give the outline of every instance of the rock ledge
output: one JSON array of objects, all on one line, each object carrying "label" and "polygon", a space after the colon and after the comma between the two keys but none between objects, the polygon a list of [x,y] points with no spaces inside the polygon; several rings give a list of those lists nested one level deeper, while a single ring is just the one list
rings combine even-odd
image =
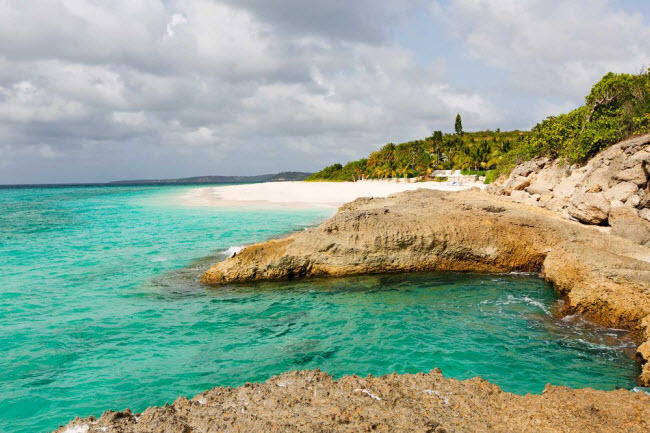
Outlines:
[{"label": "rock ledge", "polygon": [[[602,232],[597,228],[566,220],[554,212],[517,203],[479,191],[449,192],[419,190],[399,194],[383,199],[359,199],[340,208],[337,214],[319,226],[282,239],[250,245],[234,257],[214,265],[202,276],[203,283],[219,285],[259,280],[273,280],[320,276],[340,276],[367,273],[444,270],[490,272],[537,271],[552,284],[565,301],[563,314],[581,314],[602,325],[628,329],[639,346],[639,355],[643,360],[650,358],[650,249]],[[646,364],[638,383],[644,385],[650,384],[650,364]]]},{"label": "rock ledge", "polygon": [[622,390],[605,392],[588,389],[575,390],[547,385],[543,394],[522,396],[503,392],[499,387],[479,378],[462,381],[445,378],[438,369],[428,373],[360,377],[347,375],[336,381],[330,376],[317,370],[292,372],[273,377],[264,384],[250,384],[237,388],[214,388],[190,399],[180,398],[171,405],[149,408],[141,414],[134,414],[129,411],[107,412],[100,418],[76,419],[56,433],[86,432],[129,433],[160,432],[176,433],[223,432],[393,432],[397,431],[431,433],[536,432],[647,432],[650,427],[650,396]]}]

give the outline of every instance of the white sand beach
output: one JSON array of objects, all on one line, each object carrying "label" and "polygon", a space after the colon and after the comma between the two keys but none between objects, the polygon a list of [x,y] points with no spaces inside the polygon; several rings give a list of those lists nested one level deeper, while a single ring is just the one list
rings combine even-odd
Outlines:
[{"label": "white sand beach", "polygon": [[355,182],[303,182],[295,181],[232,185],[213,187],[202,187],[191,190],[183,195],[181,199],[184,204],[196,206],[224,206],[281,207],[327,207],[336,208],[359,197],[386,197],[395,193],[422,188],[449,191],[458,191],[474,187],[485,188],[484,184],[480,182],[409,182],[401,180],[367,180]]}]

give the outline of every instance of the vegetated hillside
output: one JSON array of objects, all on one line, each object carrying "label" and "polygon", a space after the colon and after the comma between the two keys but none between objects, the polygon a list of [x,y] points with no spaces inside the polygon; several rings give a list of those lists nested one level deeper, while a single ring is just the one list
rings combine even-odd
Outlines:
[{"label": "vegetated hillside", "polygon": [[601,150],[615,143],[635,135],[640,135],[650,132],[650,68],[648,71],[637,75],[609,73],[593,86],[590,93],[585,99],[585,105],[565,114],[550,117],[535,126],[526,137],[521,146],[514,149],[510,156],[514,159],[525,160],[540,156],[559,158],[569,163],[583,163]]},{"label": "vegetated hillside", "polygon": [[550,117],[538,124],[529,132],[515,131],[503,132],[499,130],[493,131],[464,132],[460,115],[455,119],[455,133],[443,133],[437,130],[429,137],[409,142],[397,144],[389,143],[365,158],[342,165],[334,164],[310,176],[307,181],[352,181],[364,178],[427,177],[435,169],[460,169],[472,172],[487,173],[487,183],[498,175],[508,173],[513,167],[522,162],[540,156],[564,159],[567,163],[583,163],[602,149],[631,136],[650,132],[650,71],[638,75],[608,73],[594,85],[583,106],[565,114]]},{"label": "vegetated hillside", "polygon": [[309,177],[313,173],[301,172],[290,171],[288,172],[282,172],[272,176],[272,177],[267,180],[269,182],[294,181],[302,181]]},{"label": "vegetated hillside", "polygon": [[379,150],[372,153],[366,158],[350,162],[345,165],[337,164],[331,165],[307,178],[306,181],[354,181],[364,178],[428,177],[435,169],[459,169],[482,172],[499,165],[503,157],[515,146],[520,146],[519,142],[523,140],[525,133],[520,131],[512,131],[504,132],[497,129],[496,131],[486,131],[450,133],[434,132],[432,136],[417,140],[398,144],[388,143]]}]

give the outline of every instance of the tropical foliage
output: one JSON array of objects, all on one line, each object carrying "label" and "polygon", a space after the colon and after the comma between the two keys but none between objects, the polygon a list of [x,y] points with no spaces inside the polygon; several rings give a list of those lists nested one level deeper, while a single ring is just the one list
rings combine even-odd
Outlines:
[{"label": "tropical foliage", "polygon": [[337,164],[331,165],[309,177],[307,181],[353,181],[372,178],[378,179],[387,178],[409,178],[418,177],[424,179],[429,178],[434,169],[453,169],[484,170],[496,168],[503,157],[514,144],[523,139],[523,133],[518,131],[506,132],[495,131],[463,132],[461,126],[459,134],[444,134],[440,131],[436,131],[428,138],[398,144],[388,143],[377,151],[373,152],[366,158],[350,162],[345,165]]},{"label": "tropical foliage", "polygon": [[344,164],[334,164],[311,176],[306,180],[353,181],[366,178],[384,178],[419,177],[426,180],[435,169],[460,169],[464,172],[486,174],[486,181],[492,181],[497,175],[509,172],[516,164],[535,157],[544,156],[563,159],[569,163],[582,163],[607,146],[631,136],[650,132],[650,71],[637,75],[609,73],[594,85],[583,106],[566,114],[550,117],[533,127],[530,132],[512,131],[508,132],[494,131],[464,132],[460,114],[456,115],[453,134],[443,134],[440,130],[423,139],[397,144],[389,143],[366,158]]},{"label": "tropical foliage", "polygon": [[609,73],[593,86],[590,93],[585,100],[585,105],[566,114],[550,117],[535,126],[527,136],[520,148],[516,149],[511,156],[519,160],[525,160],[539,156],[545,156],[562,159],[570,163],[582,163],[608,146],[631,136],[650,132],[650,68],[647,72],[637,75]]}]

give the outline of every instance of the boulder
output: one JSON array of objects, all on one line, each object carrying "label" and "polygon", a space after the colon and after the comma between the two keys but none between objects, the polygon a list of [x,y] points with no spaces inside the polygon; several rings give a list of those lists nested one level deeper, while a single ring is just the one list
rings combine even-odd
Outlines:
[{"label": "boulder", "polygon": [[537,179],[526,188],[526,191],[530,194],[537,194],[542,195],[550,193],[553,190],[554,186],[552,183],[539,179]]},{"label": "boulder", "polygon": [[[490,193],[501,195],[513,195],[513,201],[545,208],[559,213],[565,217],[589,224],[602,224],[607,221],[609,210],[614,207],[623,206],[636,210],[650,209],[650,133],[620,142],[601,152],[582,166],[573,165],[569,166],[560,161],[540,158],[522,163],[505,179],[501,179],[488,189]],[[650,222],[650,211],[638,215]]]},{"label": "boulder", "polygon": [[635,243],[646,246],[650,246],[650,222],[640,217],[636,211],[627,207],[617,207],[610,210],[609,223],[612,228],[611,234],[628,239]]},{"label": "boulder", "polygon": [[519,191],[523,190],[530,185],[531,181],[529,178],[521,176],[517,176],[508,183],[506,187],[506,193],[510,193],[510,194],[514,191]]},{"label": "boulder", "polygon": [[638,163],[632,167],[622,170],[615,175],[614,178],[620,181],[631,182],[635,184],[640,187],[646,186],[647,182],[647,174],[642,163]]},{"label": "boulder", "polygon": [[530,198],[530,196],[526,191],[520,190],[514,190],[510,195],[510,197],[513,201],[521,203],[527,202]]},{"label": "boulder", "polygon": [[639,210],[639,216],[644,219],[648,221],[650,221],[650,209],[646,208]]},{"label": "boulder", "polygon": [[636,194],[638,190],[637,185],[631,182],[621,182],[609,189],[605,193],[605,197],[611,201],[617,200],[622,202],[626,202],[631,196]]},{"label": "boulder", "polygon": [[576,191],[577,185],[583,180],[584,174],[577,171],[573,171],[571,175],[560,182],[553,190],[554,196],[560,198],[560,197],[571,198]]},{"label": "boulder", "polygon": [[568,210],[569,215],[579,221],[585,224],[595,225],[599,225],[607,221],[611,206],[609,200],[606,199],[603,193],[576,193],[571,201],[571,205]]},{"label": "boulder", "polygon": [[627,203],[629,207],[635,208],[638,207],[641,203],[641,197],[638,195],[632,195],[631,198],[630,196],[626,202],[626,205]]}]

